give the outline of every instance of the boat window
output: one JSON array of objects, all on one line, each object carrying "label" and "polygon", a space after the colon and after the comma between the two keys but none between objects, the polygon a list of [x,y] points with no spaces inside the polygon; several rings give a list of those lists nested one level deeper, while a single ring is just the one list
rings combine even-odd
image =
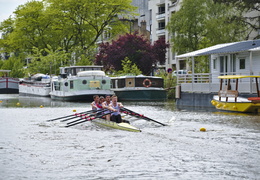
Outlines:
[{"label": "boat window", "polygon": [[239,68],[241,69],[245,69],[245,59],[243,58],[244,59],[240,59],[239,62]]},{"label": "boat window", "polygon": [[54,89],[58,91],[60,90],[60,83],[55,81],[54,84]]},{"label": "boat window", "polygon": [[106,84],[106,80],[102,80],[102,84]]},{"label": "boat window", "polygon": [[72,80],[71,82],[70,80],[70,89],[71,89],[75,88],[72,86],[74,85]]},{"label": "boat window", "polygon": [[67,86],[68,86],[68,82],[65,82],[64,85]]},{"label": "boat window", "polygon": [[88,81],[84,80],[83,79],[82,84],[87,84],[87,82]]}]

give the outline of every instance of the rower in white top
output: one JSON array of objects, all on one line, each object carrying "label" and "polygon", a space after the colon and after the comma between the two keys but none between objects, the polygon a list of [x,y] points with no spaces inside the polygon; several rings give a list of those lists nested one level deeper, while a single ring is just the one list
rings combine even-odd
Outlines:
[{"label": "rower in white top", "polygon": [[120,112],[120,108],[123,108],[123,104],[119,102],[117,102],[118,99],[116,95],[113,95],[112,98],[112,100],[109,106],[113,112],[111,114],[111,121],[113,121],[117,123],[121,123],[122,121],[121,115]]}]

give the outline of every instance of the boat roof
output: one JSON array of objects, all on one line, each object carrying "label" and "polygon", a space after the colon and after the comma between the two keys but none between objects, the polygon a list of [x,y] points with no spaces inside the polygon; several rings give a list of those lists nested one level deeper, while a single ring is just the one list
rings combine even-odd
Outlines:
[{"label": "boat roof", "polygon": [[94,70],[92,71],[82,71],[77,73],[77,74],[79,77],[94,76],[106,76],[104,71],[98,70]]},{"label": "boat roof", "polygon": [[111,79],[120,79],[133,78],[153,78],[153,79],[157,78],[158,79],[163,79],[161,77],[155,76],[149,76],[139,75],[137,76],[123,76],[115,77],[111,77]]},{"label": "boat roof", "polygon": [[87,66],[71,66],[59,67],[62,68],[101,68],[104,66],[94,65],[89,65]]},{"label": "boat roof", "polygon": [[0,72],[10,72],[12,70],[0,70]]},{"label": "boat roof", "polygon": [[260,75],[226,75],[224,76],[218,76],[219,79],[234,79],[249,78],[260,78]]}]

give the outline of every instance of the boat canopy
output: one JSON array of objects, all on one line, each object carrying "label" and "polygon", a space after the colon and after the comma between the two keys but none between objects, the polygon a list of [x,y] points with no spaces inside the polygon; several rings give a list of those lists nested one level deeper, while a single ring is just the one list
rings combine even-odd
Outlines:
[{"label": "boat canopy", "polygon": [[101,71],[98,70],[94,71],[82,71],[77,73],[78,77],[94,76],[106,76],[104,71]]},{"label": "boat canopy", "polygon": [[218,76],[219,79],[234,79],[249,78],[260,78],[260,75],[227,75],[225,76]]},{"label": "boat canopy", "polygon": [[8,73],[12,70],[0,70],[0,72]]}]

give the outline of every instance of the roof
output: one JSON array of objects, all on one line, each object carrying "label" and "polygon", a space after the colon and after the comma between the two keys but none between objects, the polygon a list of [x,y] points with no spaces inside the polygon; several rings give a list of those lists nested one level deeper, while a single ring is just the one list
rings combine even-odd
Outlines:
[{"label": "roof", "polygon": [[199,56],[215,54],[225,54],[241,52],[250,51],[260,51],[260,39],[256,40],[253,40],[237,42],[230,43],[220,44],[206,48],[195,51],[177,56],[175,57],[180,58],[188,57]]},{"label": "roof", "polygon": [[221,48],[234,44],[235,43],[223,43],[225,44],[220,44],[206,48],[191,52],[176,56],[178,58],[191,57],[196,56],[200,56],[200,54],[213,50]]},{"label": "roof", "polygon": [[224,76],[218,76],[219,79],[234,79],[249,78],[260,78],[260,76],[258,75],[228,75]]}]

